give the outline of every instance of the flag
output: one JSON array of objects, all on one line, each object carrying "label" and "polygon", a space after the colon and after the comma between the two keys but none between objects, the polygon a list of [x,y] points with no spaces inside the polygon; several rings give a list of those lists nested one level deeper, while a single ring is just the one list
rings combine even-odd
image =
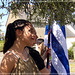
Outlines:
[{"label": "flag", "polygon": [[[50,47],[50,33],[51,31],[49,25],[46,25],[45,32],[44,45],[48,47],[48,48],[49,49],[46,51],[49,52]],[[48,53],[47,52],[47,63],[47,68],[49,68],[49,53]]]},{"label": "flag", "polygon": [[70,75],[69,67],[68,56],[68,52],[66,44],[66,39],[65,30],[65,26],[60,27],[60,25],[56,23],[56,20],[51,27],[51,74],[54,75]]},{"label": "flag", "polygon": [[46,25],[45,30],[44,42],[44,45],[47,46],[48,46],[48,34],[50,30],[49,25]]}]

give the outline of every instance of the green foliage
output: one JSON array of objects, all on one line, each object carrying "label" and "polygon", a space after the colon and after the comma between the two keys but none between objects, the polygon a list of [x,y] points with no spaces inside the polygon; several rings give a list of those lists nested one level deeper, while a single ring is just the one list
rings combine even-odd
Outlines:
[{"label": "green foliage", "polygon": [[74,59],[74,54],[72,49],[69,49],[68,52],[69,59]]},{"label": "green foliage", "polygon": [[0,53],[3,49],[4,43],[4,40],[1,40],[0,43]]},{"label": "green foliage", "polygon": [[[5,7],[5,3],[6,2],[2,1],[2,6],[0,7],[5,8],[9,11],[10,10],[12,10],[12,13],[16,15],[15,16],[19,13],[19,9],[21,12],[22,10],[27,14],[28,18],[28,20],[35,20],[35,22],[46,22],[47,18],[48,20],[49,25],[51,25],[55,19],[58,23],[58,20],[60,25],[64,25],[72,22],[75,24],[75,20],[73,15],[75,14],[71,14],[75,12],[75,2],[72,0],[46,0],[48,1],[44,0],[12,0],[12,2],[10,2],[6,0],[6,1],[8,4],[9,5]],[[30,4],[31,2],[32,4],[33,5]]]},{"label": "green foliage", "polygon": [[[53,21],[54,20],[59,21],[60,26],[61,25],[65,25],[65,24],[73,22],[73,20],[72,13],[75,12],[75,3],[73,2],[62,2],[56,1],[58,2],[35,2],[34,7],[35,9],[39,11],[38,14],[44,18],[45,18],[49,17],[50,25]],[[36,1],[37,0],[35,0],[35,1]],[[41,0],[41,1],[42,1],[43,0]]]},{"label": "green foliage", "polygon": [[69,59],[74,59],[74,54],[73,49],[75,46],[75,42],[71,43],[73,44],[71,48],[70,46],[70,49],[68,51]]},{"label": "green foliage", "polygon": [[71,43],[74,45],[71,47],[75,47],[75,42]]}]

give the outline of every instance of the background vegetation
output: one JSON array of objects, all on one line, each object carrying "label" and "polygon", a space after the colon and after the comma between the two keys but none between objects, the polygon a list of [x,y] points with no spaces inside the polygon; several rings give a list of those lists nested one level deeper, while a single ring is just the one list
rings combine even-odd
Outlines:
[{"label": "background vegetation", "polygon": [[59,22],[60,25],[65,25],[72,22],[75,24],[75,12],[74,14],[75,10],[75,4],[74,0],[1,0],[1,4],[0,9],[7,9],[8,12],[6,13],[1,13],[0,15],[1,17],[7,14],[8,14],[9,11],[10,13],[10,9],[15,16],[21,11],[23,11],[27,14],[28,18],[28,21],[29,19],[32,23],[32,20],[35,20],[35,22],[39,22],[39,23],[48,21],[46,22],[50,23],[48,24],[51,25],[55,19],[58,23]]},{"label": "background vegetation", "polygon": [[0,40],[0,53],[3,49],[4,43],[4,40]]},{"label": "background vegetation", "polygon": [[71,43],[73,44],[71,48],[70,46],[70,49],[68,51],[69,59],[74,59],[74,52],[75,42]]}]

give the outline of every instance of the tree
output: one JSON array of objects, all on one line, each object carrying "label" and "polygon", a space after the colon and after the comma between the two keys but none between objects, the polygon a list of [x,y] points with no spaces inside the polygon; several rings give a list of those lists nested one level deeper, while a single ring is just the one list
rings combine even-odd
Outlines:
[{"label": "tree", "polygon": [[69,57],[69,59],[74,59],[74,50],[73,50],[75,46],[75,42],[73,42],[72,44],[72,48],[71,46],[68,51]]},{"label": "tree", "polygon": [[[8,4],[8,6],[5,6],[5,2],[3,1],[2,0],[2,4],[1,8],[6,8],[8,11],[8,13],[11,9],[13,14],[14,13],[16,15],[20,12],[18,10],[22,11],[22,10],[28,15],[28,19],[31,20],[32,20],[33,17],[35,21],[36,19],[36,23],[37,21],[40,22],[45,21],[45,23],[48,18],[48,22],[50,26],[55,19],[58,23],[59,22],[60,25],[65,25],[72,22],[75,24],[75,19],[74,18],[75,14],[73,14],[75,11],[75,2],[72,0],[66,0],[68,1],[64,0],[15,0],[8,2],[7,1],[7,0],[6,1]],[[37,16],[34,16],[35,15]]]}]

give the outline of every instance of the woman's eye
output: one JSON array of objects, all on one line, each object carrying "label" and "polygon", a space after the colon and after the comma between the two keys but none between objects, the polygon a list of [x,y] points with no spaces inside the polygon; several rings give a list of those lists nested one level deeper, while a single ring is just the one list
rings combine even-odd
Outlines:
[{"label": "woman's eye", "polygon": [[32,29],[31,31],[30,29],[29,32],[33,33]]},{"label": "woman's eye", "polygon": [[28,31],[31,32],[31,30]]}]

